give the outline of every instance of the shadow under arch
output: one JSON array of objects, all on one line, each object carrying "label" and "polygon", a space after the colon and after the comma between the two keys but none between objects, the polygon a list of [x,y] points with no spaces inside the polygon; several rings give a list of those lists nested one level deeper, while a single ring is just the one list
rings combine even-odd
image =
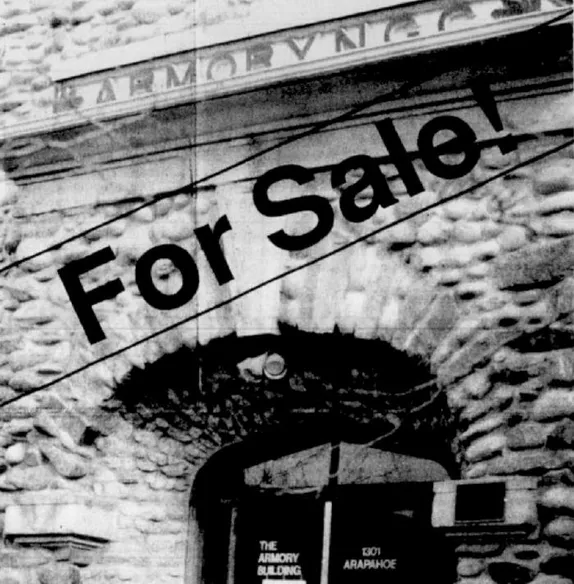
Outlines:
[{"label": "shadow under arch", "polygon": [[438,442],[427,434],[418,441],[411,435],[402,440],[401,431],[388,422],[388,431],[385,435],[377,425],[376,437],[372,430],[356,422],[330,415],[307,421],[253,434],[233,444],[225,446],[213,454],[198,472],[193,485],[190,504],[196,507],[207,495],[211,496],[215,493],[226,498],[241,486],[243,473],[245,469],[266,461],[279,458],[325,444],[341,442],[359,445],[369,443],[372,447],[412,457],[433,461],[443,467],[450,478],[459,478],[460,471],[452,451],[446,448],[444,442]]}]

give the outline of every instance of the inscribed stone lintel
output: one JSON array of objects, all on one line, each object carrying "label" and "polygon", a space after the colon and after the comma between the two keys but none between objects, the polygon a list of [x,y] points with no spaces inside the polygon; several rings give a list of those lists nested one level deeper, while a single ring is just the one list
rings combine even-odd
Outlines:
[{"label": "inscribed stone lintel", "polygon": [[59,178],[53,180],[34,183],[22,186],[19,202],[19,214],[48,212],[86,206],[116,202],[133,197],[147,197],[162,191],[174,190],[191,183],[190,161],[185,156],[173,156],[173,157],[116,167],[101,168],[98,173],[90,173]]},{"label": "inscribed stone lintel", "polygon": [[106,544],[102,541],[90,540],[80,537],[57,535],[49,536],[15,536],[10,539],[11,543],[17,546],[24,547],[37,547],[51,550],[55,552],[55,558],[58,561],[68,561],[72,564],[83,567],[91,564],[99,550]]},{"label": "inscribed stone lintel", "polygon": [[89,564],[94,553],[112,540],[115,527],[115,514],[107,510],[79,503],[64,504],[43,504],[9,505],[6,510],[4,536],[17,545],[49,548],[57,551],[74,563],[81,565]]}]

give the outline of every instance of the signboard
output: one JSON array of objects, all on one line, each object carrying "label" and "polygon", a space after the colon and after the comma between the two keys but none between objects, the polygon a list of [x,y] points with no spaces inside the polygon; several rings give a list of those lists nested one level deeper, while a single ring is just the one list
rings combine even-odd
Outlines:
[{"label": "signboard", "polygon": [[340,584],[379,583],[383,581],[389,584],[413,582],[418,580],[411,580],[410,568],[414,552],[402,537],[396,519],[377,513],[375,508],[370,510],[369,515],[365,515],[356,508],[336,506],[333,518],[333,543],[331,551],[330,584]]},{"label": "signboard", "polygon": [[[328,584],[401,584],[424,581],[432,574],[432,581],[444,583],[454,582],[456,575],[456,560],[443,535],[430,526],[430,508],[411,496],[416,492],[407,485],[401,485],[407,489],[404,495],[392,489],[366,489],[338,492],[332,504],[319,499],[304,499],[300,496],[259,497],[238,506],[233,555],[233,584],[319,584],[327,578]],[[325,505],[332,505],[332,513],[325,515],[329,519],[324,522]],[[413,513],[421,516],[421,520],[411,517]],[[402,508],[411,508],[403,515]]]},{"label": "signboard", "polygon": [[244,504],[238,509],[237,524],[237,545],[235,555],[235,583],[240,584],[275,584],[288,582],[290,584],[319,584],[321,565],[323,506],[320,502],[299,501],[295,502],[279,498],[272,501],[261,500],[251,504]]},{"label": "signboard", "polygon": [[60,126],[85,120],[86,115],[101,117],[123,115],[141,111],[149,107],[167,107],[196,100],[243,91],[275,82],[321,74],[376,62],[394,57],[485,39],[525,29],[561,13],[566,5],[563,0],[538,0],[509,3],[505,0],[462,0],[448,4],[433,2],[377,10],[324,23],[282,31],[214,46],[207,46],[174,55],[114,69],[114,60],[110,59],[109,71],[94,74],[74,67],[74,63],[64,63],[56,85],[52,109],[33,112],[35,118],[18,125],[19,134],[44,126]]},{"label": "signboard", "polygon": [[332,541],[330,556],[329,584],[400,584],[429,581],[446,583],[455,581],[454,561],[444,543],[441,535],[409,516],[383,510],[388,505],[383,501],[372,499],[335,504],[333,514]]}]

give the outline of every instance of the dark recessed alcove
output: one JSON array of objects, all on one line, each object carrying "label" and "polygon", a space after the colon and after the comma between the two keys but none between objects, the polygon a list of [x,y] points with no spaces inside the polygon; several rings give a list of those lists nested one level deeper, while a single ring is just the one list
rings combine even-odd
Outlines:
[{"label": "dark recessed alcove", "polygon": [[[241,338],[230,336],[194,349],[183,349],[163,357],[143,368],[134,368],[123,383],[116,388],[114,397],[107,402],[107,408],[117,410],[136,427],[149,429],[178,439],[188,436],[209,448],[252,439],[259,441],[267,435],[275,441],[282,432],[291,445],[301,437],[301,448],[318,443],[328,435],[330,439],[362,443],[371,442],[374,447],[437,460],[454,475],[459,472],[453,452],[454,434],[451,411],[447,407],[445,391],[437,386],[427,364],[418,358],[399,351],[383,341],[360,339],[339,333],[320,335],[283,327],[280,335]],[[252,358],[256,360],[267,353],[277,353],[285,360],[286,374],[280,378],[269,378],[264,374],[244,376],[240,364]]]}]

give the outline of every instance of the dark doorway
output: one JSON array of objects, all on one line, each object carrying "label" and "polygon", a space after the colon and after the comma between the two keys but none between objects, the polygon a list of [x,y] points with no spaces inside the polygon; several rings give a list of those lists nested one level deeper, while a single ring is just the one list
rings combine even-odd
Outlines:
[{"label": "dark doorway", "polygon": [[[441,534],[431,527],[433,482],[447,479],[448,475],[442,466],[431,460],[374,449],[364,445],[338,443],[337,447],[327,444],[269,459],[235,472],[233,481],[227,465],[227,479],[220,475],[216,485],[211,481],[209,505],[197,510],[204,516],[204,580],[209,584],[369,584],[386,582],[390,584],[408,584],[432,576],[433,582],[450,584],[456,580],[456,565],[453,552]],[[333,472],[333,451],[338,451],[336,473]]]}]

